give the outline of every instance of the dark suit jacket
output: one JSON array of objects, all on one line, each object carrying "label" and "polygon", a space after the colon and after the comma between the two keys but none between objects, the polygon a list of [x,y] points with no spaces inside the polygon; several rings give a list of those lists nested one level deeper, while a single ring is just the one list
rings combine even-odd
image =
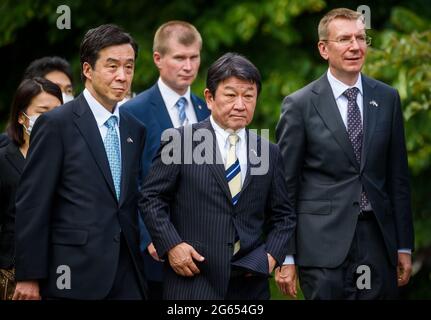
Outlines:
[{"label": "dark suit jacket", "polygon": [[[78,299],[101,299],[107,295],[113,284],[119,258],[121,232],[126,240],[126,244],[136,269],[140,284],[144,291],[146,286],[143,276],[142,260],[139,251],[139,240],[137,214],[137,199],[138,193],[137,178],[140,157],[144,145],[145,127],[128,114],[120,110],[120,136],[122,164],[121,197],[117,200],[110,168],[101,136],[95,119],[82,93],[74,100],[39,117],[32,132],[30,147],[26,164],[17,193],[16,216],[16,280],[40,279],[42,296]],[[57,268],[62,265],[69,266],[71,273],[71,290],[57,290]]]},{"label": "dark suit jacket", "polygon": [[363,94],[364,133],[361,163],[357,161],[326,75],[285,98],[282,107],[282,114],[276,130],[277,140],[284,159],[284,166],[290,199],[294,205],[297,212],[296,249],[296,260],[299,265],[330,268],[339,266],[346,257],[354,235],[360,209],[359,205],[361,190],[364,188],[375,214],[392,264],[397,264],[397,248],[414,248],[413,231],[410,201],[410,192],[402,113],[399,96],[396,90],[381,82],[362,76]]},{"label": "dark suit jacket", "polygon": [[[202,273],[191,278],[179,276],[170,267],[166,260],[165,266],[164,299],[223,299],[227,291],[232,265],[246,269],[262,276],[268,277],[267,251],[273,256],[279,264],[283,262],[286,252],[286,245],[292,234],[295,224],[295,217],[288,200],[282,168],[281,157],[277,146],[255,135],[247,130],[247,139],[257,139],[257,147],[263,142],[267,143],[269,155],[268,171],[261,175],[251,175],[250,171],[256,162],[250,160],[255,152],[260,155],[260,149],[254,149],[250,143],[248,147],[248,170],[238,202],[234,207],[225,174],[225,169],[222,161],[200,164],[175,164],[165,165],[161,159],[161,151],[167,143],[163,143],[148,175],[141,194],[140,207],[158,253],[167,260],[167,252],[176,245],[184,241],[192,245],[206,260],[198,265]],[[185,130],[207,129],[213,137],[212,142],[207,139],[204,143],[217,159],[221,159],[212,126],[208,120],[178,129],[171,129],[170,133],[179,132],[183,139]],[[241,249],[233,259],[233,245],[235,238],[235,226],[241,241]],[[193,148],[200,146],[201,142],[193,142]],[[182,156],[184,161],[184,153],[188,154],[183,147]]]},{"label": "dark suit jacket", "polygon": [[0,136],[0,148],[6,146],[10,141],[10,140],[6,133],[1,133]]},{"label": "dark suit jacket", "polygon": [[[157,84],[141,93],[131,100],[126,103],[121,107],[129,112],[146,126],[147,133],[144,150],[141,157],[140,182],[140,186],[148,173],[153,159],[160,145],[160,139],[163,131],[174,126],[173,125]],[[141,218],[141,250],[144,254],[145,260],[145,267],[148,280],[162,281],[162,266],[149,256],[146,249],[151,240],[151,238]],[[210,113],[205,102],[193,94],[191,94],[191,98],[195,112],[198,121],[202,121],[208,117]]]},{"label": "dark suit jacket", "polygon": [[14,240],[15,220],[15,196],[18,183],[20,177],[25,163],[25,159],[20,151],[18,146],[13,143],[9,143],[8,145],[0,149],[0,268],[5,269],[10,269],[14,266],[15,238]]}]

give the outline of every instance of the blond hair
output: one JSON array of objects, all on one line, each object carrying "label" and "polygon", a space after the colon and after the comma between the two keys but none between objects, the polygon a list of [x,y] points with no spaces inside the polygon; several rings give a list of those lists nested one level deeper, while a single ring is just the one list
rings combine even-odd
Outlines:
[{"label": "blond hair", "polygon": [[335,19],[342,18],[340,19],[353,20],[364,19],[364,17],[361,13],[345,8],[338,8],[330,11],[320,20],[318,27],[318,32],[319,40],[324,40],[328,38],[328,27],[329,23]]},{"label": "blond hair", "polygon": [[169,51],[168,42],[169,39],[174,38],[181,44],[185,46],[189,46],[197,42],[202,48],[202,39],[200,34],[195,27],[191,24],[187,22],[175,20],[165,23],[159,27],[155,34],[153,45],[153,52],[158,52],[162,55],[166,54]]}]

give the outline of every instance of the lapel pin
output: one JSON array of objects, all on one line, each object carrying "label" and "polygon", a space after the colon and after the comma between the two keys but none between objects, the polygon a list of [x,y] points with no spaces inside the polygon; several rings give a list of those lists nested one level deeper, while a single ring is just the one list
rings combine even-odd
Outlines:
[{"label": "lapel pin", "polygon": [[368,103],[374,106],[377,107],[378,107],[378,103],[374,100],[373,100]]},{"label": "lapel pin", "polygon": [[202,106],[200,105],[198,105],[198,109],[201,110],[202,108]]},{"label": "lapel pin", "polygon": [[126,143],[133,143],[133,141],[131,137],[128,137],[126,141],[128,142]]}]

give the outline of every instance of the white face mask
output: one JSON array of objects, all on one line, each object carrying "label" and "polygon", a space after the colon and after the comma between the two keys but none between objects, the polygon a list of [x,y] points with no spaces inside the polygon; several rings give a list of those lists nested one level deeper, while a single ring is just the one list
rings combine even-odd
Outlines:
[{"label": "white face mask", "polygon": [[74,98],[74,96],[72,95],[67,94],[63,92],[62,93],[63,102],[64,104],[73,100]]},{"label": "white face mask", "polygon": [[40,115],[39,114],[31,116],[29,116],[24,112],[23,111],[24,116],[28,118],[29,120],[29,126],[27,127],[26,128],[25,124],[22,124],[25,129],[25,131],[30,137],[31,132],[35,122]]}]

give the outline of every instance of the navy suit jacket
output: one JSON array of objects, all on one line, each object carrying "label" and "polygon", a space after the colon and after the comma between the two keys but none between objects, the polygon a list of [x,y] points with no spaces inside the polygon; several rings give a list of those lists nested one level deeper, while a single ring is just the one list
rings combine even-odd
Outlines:
[{"label": "navy suit jacket", "polygon": [[[140,184],[141,186],[149,171],[152,162],[160,145],[160,141],[163,131],[173,127],[173,125],[157,84],[156,82],[152,87],[141,93],[134,98],[127,102],[121,107],[129,112],[144,124],[147,129],[147,133],[144,150],[141,159],[141,167],[139,175]],[[151,238],[142,220],[140,218],[141,240],[141,250],[144,254],[146,264],[147,276],[149,280],[161,281],[162,277],[161,264],[156,262],[153,258],[147,257],[146,250],[147,246],[151,242]],[[195,95],[191,93],[191,98],[193,106],[198,122],[207,118],[211,114],[208,109],[206,103]]]},{"label": "navy suit jacket", "polygon": [[[224,167],[210,120],[208,119],[202,122],[169,131],[174,135],[180,134],[182,140],[187,137],[186,128],[195,134],[200,128],[211,134],[204,136],[204,141],[193,141],[191,150],[186,147],[181,150],[175,149],[183,157],[181,163],[165,164],[162,160],[162,148],[170,142],[163,143],[144,184],[139,205],[160,256],[165,257],[165,266],[164,299],[224,299],[228,288],[232,265],[248,270],[261,277],[268,277],[269,270],[267,253],[270,253],[279,264],[283,263],[287,250],[287,244],[293,233],[295,226],[295,215],[290,204],[283,175],[282,157],[277,146],[247,130],[247,171],[237,204],[233,205]],[[206,260],[197,263],[201,273],[190,278],[177,275],[170,266],[166,256],[169,249],[182,242],[190,243]],[[185,157],[203,151],[216,157],[204,163],[184,161]],[[238,253],[234,256],[235,229],[240,239],[241,247]],[[266,170],[257,175],[254,171],[266,164]],[[256,161],[263,153],[267,158],[261,164]],[[259,148],[265,143],[268,148]]]},{"label": "navy suit jacket", "polygon": [[[108,294],[112,287],[117,270],[120,250],[120,242],[124,240],[133,262],[139,283],[145,294],[146,288],[142,260],[139,250],[139,241],[137,209],[138,188],[137,179],[140,158],[144,145],[146,132],[144,126],[127,113],[120,110],[120,136],[122,165],[121,194],[118,202],[107,156],[97,123],[82,93],[76,99],[40,116],[33,129],[26,163],[17,192],[16,215],[16,277],[17,281],[30,280],[39,280],[42,296],[75,299],[102,299]],[[57,286],[58,266],[69,266],[71,278],[71,288],[60,290]]]}]

